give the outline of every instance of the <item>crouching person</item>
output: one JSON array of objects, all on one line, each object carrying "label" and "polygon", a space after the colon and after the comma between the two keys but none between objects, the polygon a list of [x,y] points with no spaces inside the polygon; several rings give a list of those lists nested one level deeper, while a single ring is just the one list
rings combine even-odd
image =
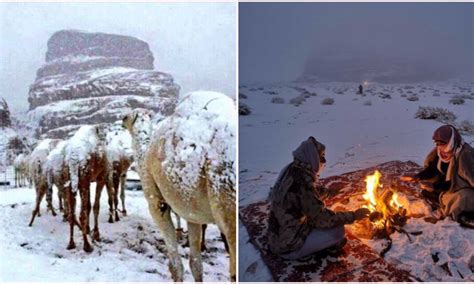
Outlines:
[{"label": "crouching person", "polygon": [[268,234],[269,248],[273,253],[287,259],[298,259],[326,249],[334,253],[338,252],[346,242],[344,224],[349,224],[357,220],[367,217],[370,211],[364,207],[353,212],[334,212],[324,206],[323,198],[329,193],[318,185],[319,175],[325,165],[325,146],[314,138],[310,137],[299,146],[293,153],[294,160],[282,170],[274,186],[271,190],[269,197],[271,203]]},{"label": "crouching person", "polygon": [[474,150],[469,144],[464,142],[456,128],[451,125],[444,125],[435,130],[433,137],[435,148],[430,152],[425,160],[424,169],[412,177],[402,177],[402,180],[409,181],[427,181],[430,186],[422,192],[425,196],[431,194],[438,198],[440,207],[432,215],[438,219],[450,217],[464,225],[472,227],[472,220],[466,216],[474,215]]}]

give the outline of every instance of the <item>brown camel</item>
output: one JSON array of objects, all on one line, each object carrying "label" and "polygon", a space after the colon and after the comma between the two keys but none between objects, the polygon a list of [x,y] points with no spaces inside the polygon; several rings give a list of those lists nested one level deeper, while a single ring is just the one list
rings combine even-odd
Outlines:
[{"label": "brown camel", "polygon": [[164,237],[167,248],[170,272],[174,281],[183,281],[183,267],[177,248],[175,229],[170,216],[171,209],[188,222],[188,232],[190,247],[190,267],[195,281],[202,281],[201,242],[202,224],[215,223],[226,237],[229,245],[230,263],[230,279],[235,282],[236,244],[235,169],[236,119],[235,102],[223,94],[211,92],[194,92],[185,96],[176,109],[174,114],[160,122],[152,138],[150,136],[152,132],[149,113],[142,110],[136,110],[130,115],[124,118],[123,124],[131,132],[135,157],[139,164],[139,169],[145,196],[148,202],[150,212]]},{"label": "brown camel", "polygon": [[73,249],[76,247],[73,237],[73,232],[75,221],[75,211],[76,195],[79,190],[81,200],[80,219],[80,228],[82,232],[84,243],[83,249],[87,252],[92,252],[93,249],[88,240],[88,233],[90,232],[89,221],[89,217],[91,209],[90,192],[90,184],[95,181],[97,185],[94,206],[94,227],[92,237],[94,240],[99,241],[100,237],[98,225],[98,217],[100,206],[100,198],[103,187],[107,184],[107,190],[109,194],[109,220],[114,212],[111,188],[107,178],[108,174],[107,161],[105,151],[105,125],[101,125],[91,126],[87,125],[81,127],[68,142],[66,149],[66,160],[68,164],[71,184],[67,189],[67,193],[69,209],[70,239],[67,249]]},{"label": "brown camel", "polygon": [[[46,139],[41,141],[31,154],[30,158],[29,169],[30,174],[35,186],[36,196],[35,208],[32,213],[32,216],[30,221],[29,226],[33,226],[32,225],[36,216],[40,217],[40,206],[41,202],[48,190],[47,176],[44,171],[44,164],[51,150],[58,144],[60,140],[56,139]],[[51,211],[53,216],[56,216],[52,203],[52,197],[48,195],[47,200],[47,208]]]}]

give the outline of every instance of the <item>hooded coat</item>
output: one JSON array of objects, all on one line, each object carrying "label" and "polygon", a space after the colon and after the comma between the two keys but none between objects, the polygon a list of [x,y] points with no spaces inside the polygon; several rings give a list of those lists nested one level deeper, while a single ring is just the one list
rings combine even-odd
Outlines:
[{"label": "hooded coat", "polygon": [[327,208],[322,200],[325,193],[323,189],[317,185],[322,164],[319,154],[324,151],[325,146],[312,137],[310,137],[299,146],[293,153],[294,160],[282,170],[275,184],[272,188],[269,196],[270,206],[270,213],[268,231],[267,235],[269,243],[269,247],[272,253],[280,255],[289,253],[297,250],[301,248],[312,229],[317,228],[330,228],[354,222],[355,216],[353,212],[334,212]]}]

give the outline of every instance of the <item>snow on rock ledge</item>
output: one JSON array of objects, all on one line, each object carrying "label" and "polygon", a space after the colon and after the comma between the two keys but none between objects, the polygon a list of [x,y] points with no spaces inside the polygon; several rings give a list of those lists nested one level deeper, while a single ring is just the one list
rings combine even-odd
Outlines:
[{"label": "snow on rock ledge", "polygon": [[28,114],[31,127],[35,129],[37,136],[56,138],[65,138],[73,131],[85,124],[93,124],[101,122],[112,123],[134,108],[147,108],[163,115],[168,115],[172,113],[177,102],[180,88],[175,82],[171,75],[153,70],[153,56],[147,43],[135,38],[126,36],[66,30],[57,32],[49,39],[45,65],[38,70],[37,79],[30,87],[29,96],[30,110]]}]

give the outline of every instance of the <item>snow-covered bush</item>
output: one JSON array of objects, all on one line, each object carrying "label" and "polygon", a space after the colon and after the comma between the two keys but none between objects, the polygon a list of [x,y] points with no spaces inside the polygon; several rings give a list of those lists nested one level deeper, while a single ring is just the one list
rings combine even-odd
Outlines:
[{"label": "snow-covered bush", "polygon": [[474,135],[474,124],[467,120],[464,120],[459,123],[456,124],[456,127],[461,134],[468,135]]},{"label": "snow-covered bush", "polygon": [[317,93],[313,93],[308,91],[304,91],[301,95],[305,97],[306,98],[312,97],[313,96],[317,96]]},{"label": "snow-covered bush", "polygon": [[295,106],[299,106],[300,105],[305,101],[305,97],[301,95],[298,96],[293,98],[289,101],[289,104],[291,104]]},{"label": "snow-covered bush", "polygon": [[264,91],[264,93],[271,95],[277,95],[277,92],[273,91]]},{"label": "snow-covered bush", "polygon": [[330,98],[326,98],[322,100],[321,103],[323,105],[333,105],[335,101],[334,99]]},{"label": "snow-covered bush", "polygon": [[456,105],[461,105],[465,103],[464,99],[460,97],[456,97],[456,96],[449,100],[449,103]]},{"label": "snow-covered bush", "polygon": [[271,102],[277,104],[284,104],[285,102],[285,100],[281,97],[276,97],[272,98]]},{"label": "snow-covered bush", "polygon": [[419,99],[420,98],[416,95],[414,94],[408,97],[407,98],[408,101],[418,101]]},{"label": "snow-covered bush", "polygon": [[452,123],[455,121],[456,117],[452,112],[446,109],[441,108],[437,107],[419,107],[416,113],[415,114],[415,118],[424,119],[431,119],[444,123]]},{"label": "snow-covered bush", "polygon": [[363,105],[366,106],[371,106],[372,105],[372,101],[370,100],[368,100],[364,102]]},{"label": "snow-covered bush", "polygon": [[243,103],[239,103],[239,115],[249,115],[251,112],[251,110],[249,106]]},{"label": "snow-covered bush", "polygon": [[392,98],[390,94],[385,93],[381,93],[380,95],[379,93],[379,97],[383,99],[391,99]]}]

